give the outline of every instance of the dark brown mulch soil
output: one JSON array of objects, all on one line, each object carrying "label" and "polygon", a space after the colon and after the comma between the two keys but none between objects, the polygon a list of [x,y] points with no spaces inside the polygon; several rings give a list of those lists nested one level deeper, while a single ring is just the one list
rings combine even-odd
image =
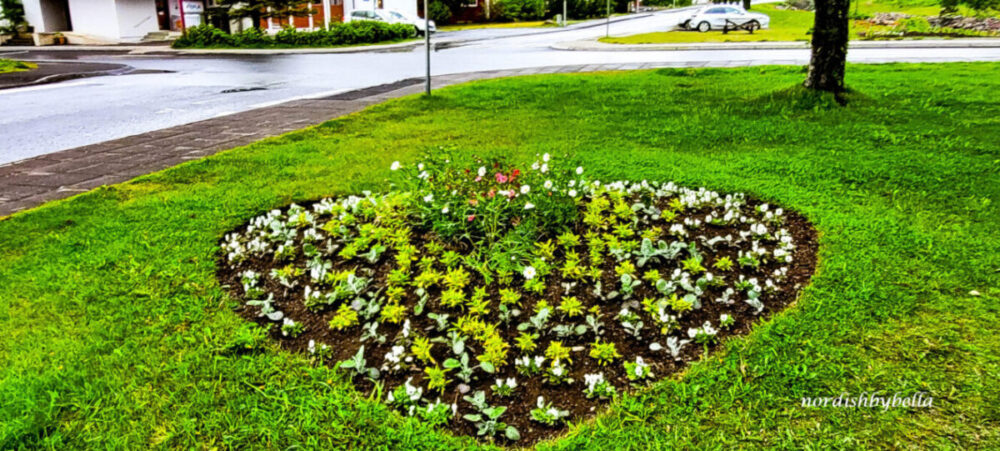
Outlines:
[{"label": "dark brown mulch soil", "polygon": [[[477,372],[468,395],[478,390],[486,391],[489,405],[509,407],[500,420],[517,427],[522,437],[515,445],[526,446],[561,433],[566,427],[547,427],[531,420],[529,412],[536,407],[537,397],[542,396],[571,413],[570,419],[577,420],[593,415],[608,401],[588,400],[583,393],[583,374],[600,372],[620,392],[641,388],[627,379],[623,364],[640,356],[650,365],[657,380],[670,376],[706,351],[712,351],[724,337],[746,334],[754,325],[792,304],[810,280],[816,266],[818,244],[816,231],[808,220],[795,212],[786,210],[784,227],[791,233],[796,246],[786,279],[779,283],[779,291],[761,297],[766,307],[759,316],[742,298],[730,306],[711,301],[721,295],[723,288],[709,288],[703,298],[701,309],[689,311],[681,319],[681,329],[671,334],[686,339],[687,328],[700,326],[708,319],[717,327],[721,312],[735,317],[735,323],[730,329],[721,329],[714,344],[703,346],[691,343],[681,352],[681,361],[675,361],[665,349],[654,353],[648,348],[651,342],[666,343],[647,314],[642,314],[645,324],[640,341],[627,333],[615,318],[622,305],[621,298],[609,302],[596,298],[588,284],[581,282],[572,293],[586,306],[601,305],[605,332],[600,340],[614,342],[623,358],[602,367],[587,354],[595,337],[591,333],[561,340],[568,347],[583,347],[582,351],[574,352],[570,373],[575,382],[571,385],[552,386],[545,383],[540,375],[527,377],[517,373],[512,361],[521,354],[512,344],[517,335],[516,324],[531,314],[539,296],[525,295],[521,305],[524,313],[507,327],[497,329],[511,346],[508,364],[493,375]],[[257,308],[242,306],[237,309],[240,316],[264,326],[271,325],[270,334],[284,348],[294,352],[307,352],[309,340],[330,345],[333,353],[330,364],[352,357],[361,345],[358,325],[339,332],[328,329],[328,323],[335,309],[330,308],[317,312],[307,311],[302,302],[302,285],[290,290],[265,277],[263,289],[275,294],[275,307],[306,327],[306,332],[295,338],[282,337],[279,324],[258,316]],[[218,277],[235,299],[243,298],[239,273],[248,269],[267,275],[272,268],[287,265],[264,261],[245,261],[234,268],[220,259]],[[476,426],[460,417],[473,411],[457,388],[460,382],[453,378],[445,393],[425,393],[425,398],[439,398],[446,403],[458,403],[459,411],[449,425],[456,434],[476,435]],[[383,344],[364,342],[368,366],[381,366],[383,356],[389,352],[402,326],[382,322],[378,330],[390,338]],[[395,373],[383,372],[384,393],[412,378],[414,385],[422,384],[424,366],[415,363]],[[780,265],[772,262],[753,269],[736,266],[724,274],[727,280],[738,280],[740,275],[757,278],[762,282]],[[505,398],[494,395],[489,387],[500,377],[516,377],[518,385],[513,397]],[[444,310],[432,300],[421,316],[409,315],[413,331],[431,330],[434,324],[425,313]],[[555,307],[563,295],[559,270],[550,275],[545,298]],[[702,248],[705,259],[704,266],[709,269],[716,259],[726,256],[737,262],[737,248],[720,245],[713,254]],[[384,286],[387,274],[393,267],[391,252],[385,252],[371,286]],[[711,238],[736,233],[736,226],[705,226],[696,233]],[[604,264],[603,287],[618,287],[613,257]],[[649,263],[640,273],[652,268],[668,274],[679,265],[677,261]],[[436,343],[432,355],[439,364],[451,356],[450,346]],[[638,301],[648,296],[661,296],[644,281],[632,298]],[[367,394],[374,386],[368,379],[354,378],[357,389]],[[542,355],[552,338],[551,334],[540,339],[533,355]],[[685,212],[676,219],[681,222],[685,217],[704,217],[707,210]],[[482,348],[470,340],[465,343],[471,358]],[[334,263],[334,270],[359,266],[356,261],[349,264],[339,261]],[[495,307],[486,319],[487,323],[500,324]],[[568,323],[555,313],[550,321],[549,326]],[[472,271],[471,287],[479,286],[483,281]],[[492,299],[499,299],[496,283],[488,288]],[[416,303],[417,297],[411,293],[404,303],[410,308]],[[438,299],[439,291],[430,289],[431,299]],[[305,264],[301,254],[295,263],[301,268]],[[586,247],[580,246],[581,255],[586,256]],[[557,252],[555,261],[561,261],[561,254]],[[751,206],[760,205],[755,201],[748,201]],[[516,281],[511,287],[520,288]]]}]

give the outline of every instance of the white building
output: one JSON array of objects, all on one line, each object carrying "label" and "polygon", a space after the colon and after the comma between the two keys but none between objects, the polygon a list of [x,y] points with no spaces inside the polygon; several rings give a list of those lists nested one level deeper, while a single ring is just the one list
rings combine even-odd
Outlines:
[{"label": "white building", "polygon": [[[26,21],[32,26],[36,35],[36,44],[51,41],[51,34],[59,32],[73,44],[138,42],[151,33],[178,31],[204,22],[206,10],[216,4],[216,0],[23,0]],[[318,29],[334,21],[341,21],[354,10],[393,9],[417,17],[419,0],[318,0],[306,5],[316,13],[309,17],[291,17],[286,20],[268,19],[257,25],[273,32],[290,25],[303,29]],[[230,23],[235,31],[254,25],[248,20]]]},{"label": "white building", "polygon": [[[179,0],[23,0],[26,21],[33,27],[35,33],[46,35],[57,32],[62,33],[72,42],[137,42],[151,32],[177,30],[182,29],[184,18],[200,22],[205,3],[199,1]],[[181,15],[181,1],[187,14]]]}]

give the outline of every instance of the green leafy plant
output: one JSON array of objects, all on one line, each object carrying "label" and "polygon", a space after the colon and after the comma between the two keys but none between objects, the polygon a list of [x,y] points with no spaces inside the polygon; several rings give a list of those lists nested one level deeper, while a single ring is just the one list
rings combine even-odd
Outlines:
[{"label": "green leafy plant", "polygon": [[611,342],[605,342],[595,341],[591,346],[590,357],[596,359],[599,365],[606,365],[613,362],[616,359],[621,357],[616,348],[615,343]]}]

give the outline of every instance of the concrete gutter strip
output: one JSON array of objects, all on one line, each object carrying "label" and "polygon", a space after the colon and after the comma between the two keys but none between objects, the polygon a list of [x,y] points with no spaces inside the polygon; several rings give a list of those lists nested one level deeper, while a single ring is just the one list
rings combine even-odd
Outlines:
[{"label": "concrete gutter strip", "polygon": [[[806,41],[782,42],[749,42],[650,44],[617,44],[605,43],[594,40],[583,40],[558,43],[550,46],[553,50],[576,51],[672,51],[695,50],[767,50],[806,49],[810,48],[810,43]],[[891,48],[895,49],[904,48],[1000,48],[1000,39],[987,38],[977,39],[947,39],[864,41],[853,41],[849,42],[849,48],[864,48],[868,49]]]}]

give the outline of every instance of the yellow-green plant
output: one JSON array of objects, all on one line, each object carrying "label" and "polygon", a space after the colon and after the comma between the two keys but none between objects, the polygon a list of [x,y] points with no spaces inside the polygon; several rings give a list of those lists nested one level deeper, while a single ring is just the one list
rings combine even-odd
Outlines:
[{"label": "yellow-green plant", "polygon": [[618,352],[614,343],[610,342],[601,343],[600,341],[596,341],[591,345],[590,356],[597,360],[599,365],[606,365],[613,362],[616,358],[620,358],[621,356]]},{"label": "yellow-green plant", "polygon": [[561,341],[551,341],[545,352],[545,356],[551,360],[565,360],[571,363],[570,355],[571,349],[563,345]]},{"label": "yellow-green plant", "polygon": [[421,361],[436,363],[431,354],[433,343],[426,337],[416,337],[411,348],[414,357]]},{"label": "yellow-green plant", "polygon": [[336,312],[329,322],[330,329],[338,331],[358,324],[358,316],[356,311],[345,304],[342,304]]}]

